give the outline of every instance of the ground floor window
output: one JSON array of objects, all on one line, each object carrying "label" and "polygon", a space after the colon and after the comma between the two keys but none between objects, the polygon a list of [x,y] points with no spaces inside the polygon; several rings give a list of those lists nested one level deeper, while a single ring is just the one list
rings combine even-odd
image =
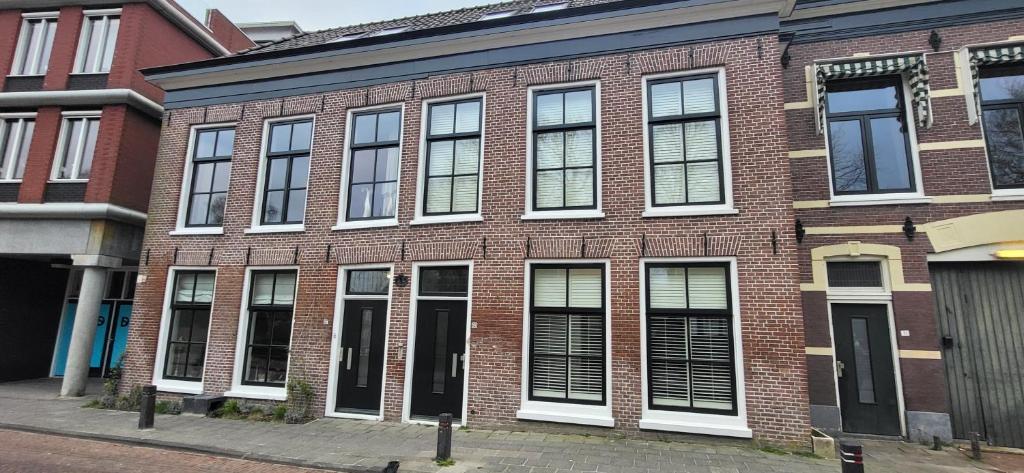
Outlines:
[{"label": "ground floor window", "polygon": [[163,374],[163,378],[187,381],[201,381],[202,377],[211,309],[213,298],[215,273],[211,271],[176,271],[170,310],[170,318],[167,348]]},{"label": "ground floor window", "polygon": [[297,273],[295,270],[282,270],[264,271],[252,271],[248,310],[244,363],[242,384],[260,386],[283,387],[286,381]]}]

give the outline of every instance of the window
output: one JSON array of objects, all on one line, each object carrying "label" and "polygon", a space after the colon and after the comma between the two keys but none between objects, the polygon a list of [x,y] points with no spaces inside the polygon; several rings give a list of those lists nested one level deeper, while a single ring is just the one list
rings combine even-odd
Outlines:
[{"label": "window", "polygon": [[23,176],[34,130],[35,121],[31,118],[11,118],[0,121],[0,160],[0,180],[20,180]]},{"label": "window", "polygon": [[429,104],[428,109],[428,129],[426,141],[426,155],[423,208],[423,216],[478,213],[478,198],[481,140],[481,98],[474,98],[460,101]]},{"label": "window", "polygon": [[464,266],[450,267],[425,267],[420,270],[419,296],[460,297],[467,297],[469,284],[469,268]]},{"label": "window", "polygon": [[730,301],[728,267],[718,263],[658,263],[646,265],[646,303],[648,402],[649,408],[654,410],[687,411],[735,415],[737,411],[735,369],[733,352],[732,309]]},{"label": "window", "polygon": [[828,262],[826,267],[829,287],[838,288],[882,288],[883,284],[880,262],[875,261],[870,262]]},{"label": "window", "polygon": [[54,180],[83,180],[89,178],[97,141],[100,121],[99,117],[66,117],[63,122],[61,139],[57,154],[56,165],[53,176]]},{"label": "window", "polygon": [[261,215],[261,225],[303,224],[306,202],[310,152],[313,124],[312,120],[280,122],[270,124],[266,156],[266,172],[263,185],[263,205]]},{"label": "window", "polygon": [[192,152],[192,169],[185,224],[189,227],[218,227],[223,224],[223,220],[231,169],[231,159],[233,151],[234,128],[198,129],[195,134],[194,145]]},{"label": "window", "polygon": [[283,271],[253,271],[252,276],[249,303],[242,385],[284,387],[286,380],[294,300],[296,291],[296,273],[293,269]]},{"label": "window", "polygon": [[916,186],[907,123],[905,115],[901,76],[892,76],[878,79],[830,81],[827,86],[827,117],[833,189],[834,195],[877,194],[907,192],[915,192]]},{"label": "window", "polygon": [[514,15],[517,12],[514,10],[509,10],[507,11],[502,11],[486,13],[480,17],[480,21],[483,21],[496,19],[509,17]]},{"label": "window", "polygon": [[993,189],[1024,189],[1024,112],[1024,67],[1018,64],[1012,66],[980,68],[980,88],[982,116],[992,181]]},{"label": "window", "polygon": [[533,142],[533,186],[532,207],[534,211],[582,209],[597,209],[597,179],[596,150],[597,146],[595,86],[568,89],[536,91],[533,96],[532,138]]},{"label": "window", "polygon": [[605,289],[603,264],[583,264],[561,265],[536,264],[531,267],[532,286],[530,308],[530,355],[529,392],[530,400],[535,400],[589,404],[605,404]]},{"label": "window", "polygon": [[201,381],[202,379],[211,308],[214,294],[215,273],[211,271],[177,271],[175,275],[170,311],[170,319],[168,337],[163,374],[163,378],[186,381]]},{"label": "window", "polygon": [[395,218],[396,213],[398,184],[401,121],[401,110],[387,109],[352,114],[353,123],[351,139],[349,170],[347,221]]},{"label": "window", "polygon": [[18,48],[15,57],[15,61],[12,68],[12,75],[45,75],[48,69],[48,64],[52,50],[57,24],[57,17],[45,17],[43,18],[25,18],[22,25]]},{"label": "window", "polygon": [[367,270],[348,270],[346,294],[351,295],[387,295],[390,283],[390,269],[369,269]]},{"label": "window", "polygon": [[560,10],[567,8],[567,3],[555,3],[551,4],[535,6],[531,11],[531,13],[540,13]]},{"label": "window", "polygon": [[653,80],[647,82],[648,113],[650,201],[652,207],[721,204],[726,203],[722,142],[722,114],[719,95],[718,77],[715,73]]},{"label": "window", "polygon": [[119,28],[120,14],[111,14],[109,15],[92,15],[86,16],[83,26],[75,69],[75,73],[106,73],[110,71],[116,45],[116,41]]}]

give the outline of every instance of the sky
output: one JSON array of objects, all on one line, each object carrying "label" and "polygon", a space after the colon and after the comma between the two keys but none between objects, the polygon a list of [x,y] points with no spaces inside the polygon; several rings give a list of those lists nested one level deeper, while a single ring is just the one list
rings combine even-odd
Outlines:
[{"label": "sky", "polygon": [[291,20],[296,21],[305,31],[310,31],[339,26],[349,25],[454,9],[471,6],[495,3],[502,0],[284,0],[176,0],[180,4],[201,21],[205,18],[205,11],[209,8],[218,8],[236,23]]}]

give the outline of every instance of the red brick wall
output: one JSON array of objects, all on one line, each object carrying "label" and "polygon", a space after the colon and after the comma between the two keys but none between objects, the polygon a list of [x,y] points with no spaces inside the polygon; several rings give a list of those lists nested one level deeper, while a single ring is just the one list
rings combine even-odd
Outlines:
[{"label": "red brick wall", "polygon": [[0,58],[11,58],[5,61],[0,60],[0,89],[2,91],[7,75],[10,74],[20,32],[20,27],[22,20],[20,10],[6,10],[0,12],[0,31],[6,32],[0,36]]},{"label": "red brick wall", "polygon": [[159,122],[130,107],[123,105],[110,105],[103,108],[93,165],[85,197],[86,202],[108,202],[144,212],[148,206],[149,190],[153,177],[154,159],[139,159],[155,156],[159,140]]},{"label": "red brick wall", "polygon": [[207,11],[207,18],[206,23],[215,38],[230,51],[235,52],[254,47],[255,43],[218,9],[211,9]]},{"label": "red brick wall", "polygon": [[43,201],[44,190],[51,173],[54,154],[57,145],[62,118],[60,107],[42,107],[37,110],[36,122],[23,177],[19,190],[18,203],[39,203]]},{"label": "red brick wall", "polygon": [[[738,261],[748,420],[759,439],[803,442],[808,428],[806,377],[788,165],[777,42],[769,36],[699,46],[692,65],[684,48],[587,59],[574,62],[507,68],[461,75],[304,97],[245,103],[227,106],[172,111],[163,131],[144,246],[152,257],[140,272],[148,279],[139,285],[126,362],[126,386],[151,381],[167,271],[177,247],[181,261],[205,262],[211,248],[218,275],[204,383],[207,392],[222,392],[230,387],[247,248],[260,255],[278,249],[278,262],[291,262],[293,248],[299,247],[299,288],[292,342],[291,376],[301,371],[317,391],[315,413],[323,412],[327,387],[337,263],[325,261],[328,243],[337,251],[363,248],[388,253],[397,273],[411,274],[411,259],[465,259],[451,250],[461,243],[474,252],[473,320],[478,324],[471,334],[468,405],[470,425],[514,424],[520,397],[525,239],[530,237],[536,251],[558,239],[587,239],[588,256],[606,256],[611,260],[612,373],[610,392],[619,429],[635,432],[641,408],[638,262],[641,234],[656,242],[671,237],[688,238],[693,245],[672,247],[680,255],[701,255],[704,235],[712,242],[711,254],[736,254]],[[734,195],[738,216],[644,219],[641,79],[644,73],[724,65],[727,79]],[[557,83],[596,78],[601,79],[603,220],[522,222],[526,173],[525,153],[527,84]],[[422,98],[440,89],[439,96],[468,91],[470,87],[486,92],[483,223],[409,226],[414,210]],[[330,231],[337,218],[346,111],[383,95],[405,103],[401,175],[397,227],[362,230]],[[310,112],[317,114],[304,232],[296,234],[244,234],[251,217],[264,118]],[[190,125],[203,122],[238,121],[224,236],[173,237]],[[409,288],[394,288],[392,299],[384,412],[388,420],[401,416],[409,310]],[[452,242],[446,256],[428,256],[418,244],[425,242]],[[399,260],[397,248],[403,241],[408,243],[407,261]],[[778,255],[772,252],[771,231],[779,232]],[[487,259],[478,244],[487,236]]]},{"label": "red brick wall", "polygon": [[65,6],[60,9],[49,65],[43,86],[44,90],[64,90],[67,86],[69,74],[73,71],[79,43],[83,17],[83,8],[79,6]]}]

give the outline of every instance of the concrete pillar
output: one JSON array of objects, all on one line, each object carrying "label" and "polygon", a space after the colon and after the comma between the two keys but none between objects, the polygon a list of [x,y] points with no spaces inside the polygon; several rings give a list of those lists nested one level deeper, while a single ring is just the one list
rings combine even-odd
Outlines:
[{"label": "concrete pillar", "polygon": [[84,395],[89,372],[89,368],[106,281],[107,267],[120,266],[120,258],[93,255],[76,255],[72,257],[76,266],[85,266],[72,332],[61,390],[61,397],[78,397]]}]

